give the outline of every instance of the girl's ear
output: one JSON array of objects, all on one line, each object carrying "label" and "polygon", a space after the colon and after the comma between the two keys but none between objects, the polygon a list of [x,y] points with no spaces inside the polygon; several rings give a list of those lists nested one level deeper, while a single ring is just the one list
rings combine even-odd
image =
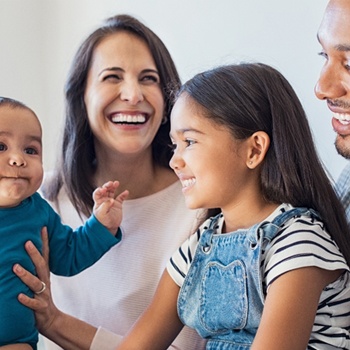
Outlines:
[{"label": "girl's ear", "polygon": [[270,144],[270,138],[266,132],[262,131],[258,131],[251,135],[247,141],[248,143],[248,152],[246,162],[247,167],[251,169],[255,168],[262,163],[269,148]]}]

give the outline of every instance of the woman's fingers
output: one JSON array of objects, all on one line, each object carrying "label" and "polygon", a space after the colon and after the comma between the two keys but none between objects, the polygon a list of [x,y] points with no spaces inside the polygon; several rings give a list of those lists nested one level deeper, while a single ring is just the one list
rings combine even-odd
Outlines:
[{"label": "woman's fingers", "polygon": [[37,292],[41,291],[43,286],[41,280],[37,277],[33,275],[18,264],[13,265],[13,272],[20,278],[22,282],[28,286],[34,293]]},{"label": "woman's fingers", "polygon": [[41,232],[42,246],[42,255],[47,265],[49,264],[49,242],[47,228],[45,227],[43,227]]},{"label": "woman's fingers", "polygon": [[[27,252],[35,267],[38,278],[42,281],[47,285],[50,283],[49,275],[50,273],[48,265],[49,255],[48,235],[46,227],[44,227],[41,232],[42,240],[42,255],[39,251],[31,241],[27,241],[25,244],[25,248]],[[41,287],[38,288],[33,290],[34,291],[40,291]],[[26,283],[30,288],[32,287]]]}]

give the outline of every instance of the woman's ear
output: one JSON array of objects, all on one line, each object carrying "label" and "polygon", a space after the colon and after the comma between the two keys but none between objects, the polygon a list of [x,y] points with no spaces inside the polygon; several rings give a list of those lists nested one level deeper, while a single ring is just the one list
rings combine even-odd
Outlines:
[{"label": "woman's ear", "polygon": [[251,135],[247,141],[248,143],[248,150],[246,162],[248,168],[252,169],[256,168],[260,164],[261,164],[265,157],[270,145],[270,138],[266,132],[262,131],[258,131]]}]

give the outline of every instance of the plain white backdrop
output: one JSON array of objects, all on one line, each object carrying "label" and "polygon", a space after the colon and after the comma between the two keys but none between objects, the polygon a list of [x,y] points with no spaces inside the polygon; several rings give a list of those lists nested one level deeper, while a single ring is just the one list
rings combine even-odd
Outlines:
[{"label": "plain white backdrop", "polygon": [[83,38],[99,25],[103,19],[118,13],[127,13],[135,16],[156,32],[165,43],[172,55],[183,81],[200,71],[217,65],[245,61],[260,61],[271,65],[280,70],[289,80],[297,92],[308,115],[320,156],[333,177],[337,177],[346,161],[335,152],[334,145],[334,133],[331,126],[331,115],[324,102],[318,101],[312,92],[324,59],[318,56],[320,49],[316,35],[327,0],[296,0],[292,1],[270,0],[261,1],[255,0],[108,0],[0,0],[1,9],[0,14],[0,95],[16,98],[24,102],[36,111],[43,125],[44,133],[44,162],[46,170],[52,169],[55,163],[64,110],[63,105],[63,88],[68,69],[73,56]]},{"label": "plain white backdrop", "polygon": [[42,123],[44,132],[44,162],[46,170],[53,169],[55,162],[64,111],[63,102],[63,88],[68,69],[73,56],[81,41],[107,17],[120,13],[127,13],[135,16],[156,32],[165,43],[172,55],[183,81],[200,71],[217,65],[245,61],[260,61],[271,65],[280,70],[289,80],[298,94],[308,115],[320,156],[333,177],[337,178],[346,161],[335,152],[334,145],[334,133],[331,126],[331,115],[324,102],[318,101],[312,92],[324,60],[317,55],[321,48],[315,38],[327,0],[296,0],[292,1],[270,0],[115,0],[0,0],[0,96],[7,96],[21,100],[36,111]]}]

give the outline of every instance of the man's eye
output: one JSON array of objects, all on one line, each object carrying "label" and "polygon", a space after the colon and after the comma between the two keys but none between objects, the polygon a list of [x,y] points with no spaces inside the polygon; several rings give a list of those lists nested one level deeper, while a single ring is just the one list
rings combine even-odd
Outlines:
[{"label": "man's eye", "polygon": [[317,54],[321,57],[322,57],[327,60],[328,59],[328,55],[323,51],[322,51]]}]

